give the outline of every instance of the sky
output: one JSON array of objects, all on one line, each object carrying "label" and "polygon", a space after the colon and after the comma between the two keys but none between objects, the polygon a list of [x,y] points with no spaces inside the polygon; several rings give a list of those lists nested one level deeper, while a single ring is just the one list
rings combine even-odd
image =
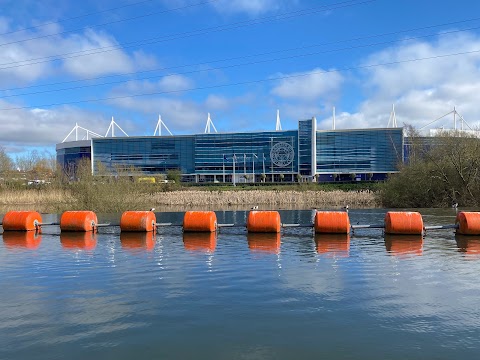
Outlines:
[{"label": "sky", "polygon": [[[480,4],[477,0],[261,0],[94,0],[72,1],[0,0],[0,145],[13,155],[37,149],[55,152],[55,144],[62,142],[76,124],[104,136],[112,118],[130,136],[153,135],[159,115],[174,135],[204,133],[208,112],[218,132],[274,130],[278,109],[283,130],[296,129],[300,120],[316,117],[319,129],[332,129],[334,107],[336,129],[388,127],[393,105],[398,126],[411,125],[418,129],[454,128],[453,114],[434,122],[455,108],[471,129],[480,127]],[[79,138],[85,138],[85,132],[79,131]]]}]

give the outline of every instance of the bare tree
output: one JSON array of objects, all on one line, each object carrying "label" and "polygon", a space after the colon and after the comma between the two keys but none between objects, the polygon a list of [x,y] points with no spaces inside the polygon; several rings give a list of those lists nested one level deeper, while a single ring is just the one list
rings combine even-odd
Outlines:
[{"label": "bare tree", "polygon": [[0,177],[4,178],[7,177],[10,172],[14,169],[13,164],[14,166],[13,162],[9,156],[6,152],[5,148],[2,146],[0,146]]}]

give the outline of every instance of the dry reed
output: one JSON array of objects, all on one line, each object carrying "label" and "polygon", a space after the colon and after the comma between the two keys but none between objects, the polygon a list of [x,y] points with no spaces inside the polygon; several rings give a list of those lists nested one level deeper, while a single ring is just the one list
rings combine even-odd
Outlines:
[{"label": "dry reed", "polygon": [[5,190],[0,193],[0,211],[17,210],[33,210],[48,212],[59,212],[67,210],[77,210],[81,209],[105,212],[117,212],[129,210],[140,210],[155,207],[159,209],[181,211],[192,209],[247,209],[253,206],[272,209],[279,208],[337,208],[347,205],[358,208],[372,208],[380,205],[374,192],[368,191],[342,191],[338,190],[326,191],[260,190],[209,191],[201,190],[183,190],[160,192],[153,192],[149,194],[117,189],[113,187],[106,186],[110,191],[91,186],[90,191],[82,192],[56,189],[22,190]]},{"label": "dry reed", "polygon": [[175,191],[152,195],[150,198],[155,205],[180,206],[204,206],[222,208],[230,206],[241,205],[253,206],[258,205],[273,207],[278,206],[313,207],[319,208],[338,207],[348,205],[352,207],[363,208],[380,206],[374,192],[366,191],[312,191],[276,190],[236,191],[207,191],[189,190],[187,191]]},{"label": "dry reed", "polygon": [[48,203],[70,203],[74,202],[74,199],[70,193],[71,192],[64,191],[60,189],[43,189],[41,190],[5,190],[0,193],[0,205],[38,205]]}]

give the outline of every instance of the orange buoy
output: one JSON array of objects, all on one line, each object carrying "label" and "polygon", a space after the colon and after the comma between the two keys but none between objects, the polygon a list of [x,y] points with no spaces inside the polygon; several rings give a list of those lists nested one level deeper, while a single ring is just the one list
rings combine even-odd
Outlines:
[{"label": "orange buoy", "polygon": [[187,211],[184,216],[183,224],[183,228],[184,232],[215,232],[217,229],[217,218],[215,212],[211,211]]},{"label": "orange buoy", "polygon": [[385,233],[390,234],[404,234],[419,235],[423,234],[424,229],[422,215],[417,212],[387,212],[385,216]]},{"label": "orange buoy", "polygon": [[199,232],[183,232],[183,240],[185,249],[191,251],[196,251],[212,253],[215,251],[216,246],[217,236],[216,232],[201,233]]},{"label": "orange buoy", "polygon": [[95,249],[97,244],[97,240],[96,235],[94,231],[86,231],[78,232],[68,231],[66,232],[61,232],[60,237],[60,241],[63,248],[68,249],[78,249],[91,250]]},{"label": "orange buoy", "polygon": [[350,224],[349,217],[347,212],[335,212],[321,211],[317,211],[315,215],[314,224],[316,234],[317,233],[327,233],[350,234]]},{"label": "orange buoy", "polygon": [[42,237],[38,232],[32,231],[7,231],[3,233],[3,239],[4,243],[7,248],[18,248],[37,249],[40,245]]},{"label": "orange buoy", "polygon": [[127,211],[122,214],[120,222],[121,231],[132,232],[148,232],[156,230],[156,217],[153,211]]},{"label": "orange buoy", "polygon": [[248,232],[265,233],[276,233],[280,232],[281,223],[280,214],[276,211],[250,211],[248,216],[247,223],[247,228]]},{"label": "orange buoy", "polygon": [[247,238],[249,249],[253,252],[261,252],[278,254],[280,252],[281,242],[280,232],[274,233],[260,233],[250,232],[247,234]]},{"label": "orange buoy", "polygon": [[330,254],[336,256],[347,257],[349,256],[350,242],[350,234],[316,234],[315,237],[316,249],[318,254]]},{"label": "orange buoy", "polygon": [[155,248],[156,237],[153,231],[147,232],[120,232],[120,240],[122,248],[129,250],[144,250],[151,251]]},{"label": "orange buoy", "polygon": [[422,256],[423,252],[423,238],[421,234],[405,235],[389,234],[385,234],[385,245],[387,252],[393,255],[411,255]]},{"label": "orange buoy", "polygon": [[463,235],[480,235],[480,212],[468,212],[462,211],[457,214],[455,223],[458,225],[457,233]]},{"label": "orange buoy", "polygon": [[4,231],[28,231],[37,230],[39,226],[42,222],[42,217],[38,212],[32,211],[10,211],[5,214],[3,221],[3,227]]},{"label": "orange buoy", "polygon": [[62,232],[66,231],[73,232],[86,232],[95,231],[96,227],[98,223],[97,216],[94,212],[90,211],[66,211],[61,215],[60,222],[60,228]]}]

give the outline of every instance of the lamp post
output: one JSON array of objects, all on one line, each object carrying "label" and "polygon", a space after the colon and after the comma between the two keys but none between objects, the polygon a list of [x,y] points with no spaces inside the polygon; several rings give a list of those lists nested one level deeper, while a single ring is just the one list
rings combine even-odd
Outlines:
[{"label": "lamp post", "polygon": [[233,179],[232,177],[233,186],[236,186],[235,179],[235,164],[236,156],[237,155],[233,154]]},{"label": "lamp post", "polygon": [[223,154],[223,183],[225,183],[225,162],[226,158],[225,154]]},{"label": "lamp post", "polygon": [[255,183],[255,169],[254,165],[255,163],[255,159],[258,159],[257,155],[253,153],[252,154],[252,178],[253,178],[252,182]]}]

